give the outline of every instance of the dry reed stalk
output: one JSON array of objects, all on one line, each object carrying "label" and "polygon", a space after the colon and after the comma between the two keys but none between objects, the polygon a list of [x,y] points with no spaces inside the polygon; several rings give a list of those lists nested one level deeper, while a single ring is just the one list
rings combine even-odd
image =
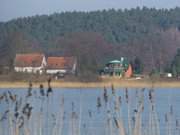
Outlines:
[{"label": "dry reed stalk", "polygon": [[116,94],[116,92],[114,96],[115,96],[115,112],[117,116],[117,124],[119,131],[119,135],[126,135],[124,124],[123,119],[122,121],[121,110],[121,103],[120,105],[121,101],[119,101],[119,99]]},{"label": "dry reed stalk", "polygon": [[180,120],[176,119],[176,126],[177,134],[175,135],[179,135],[180,133],[180,128],[179,121]]},{"label": "dry reed stalk", "polygon": [[150,110],[149,115],[149,125],[148,127],[149,131],[149,135],[160,135],[159,121],[158,118],[155,106],[155,96],[154,89],[151,89],[149,92],[149,97],[150,105],[149,112]]},{"label": "dry reed stalk", "polygon": [[75,132],[74,128],[75,129],[74,125],[75,127],[74,122],[74,120],[73,115],[71,121],[72,119],[71,123],[71,127],[72,125],[71,130],[71,135],[76,135]]},{"label": "dry reed stalk", "polygon": [[118,120],[117,123],[118,121],[118,126],[120,130],[119,133],[119,135],[126,135],[124,125],[122,120]]},{"label": "dry reed stalk", "polygon": [[149,135],[148,128],[147,126],[144,126],[142,132],[143,135]]},{"label": "dry reed stalk", "polygon": [[74,102],[72,102],[72,108],[69,122],[69,129],[70,127],[69,131],[69,135],[75,135],[74,128],[74,112],[75,114],[74,109]]},{"label": "dry reed stalk", "polygon": [[131,106],[131,104],[132,103],[128,102],[128,135],[132,135],[132,129],[131,116],[130,110]]},{"label": "dry reed stalk", "polygon": [[[50,128],[49,129],[49,135],[53,135],[55,125],[56,117],[55,113],[52,113],[50,110],[49,115],[50,115],[49,118],[49,127],[52,127]],[[53,105],[54,107],[53,102],[53,93],[51,97],[50,96],[50,100],[49,107],[51,108]]]},{"label": "dry reed stalk", "polygon": [[39,130],[38,134],[39,132],[39,135],[42,135],[42,125],[43,121],[42,123],[43,119],[42,117],[43,115],[41,111],[39,114],[39,122],[38,123],[39,127],[38,125]]},{"label": "dry reed stalk", "polygon": [[107,108],[108,99],[108,95],[106,87],[104,87],[104,91],[103,95],[105,104]]},{"label": "dry reed stalk", "polygon": [[[42,103],[41,103],[40,111],[37,113],[37,133],[38,133],[38,135],[42,135]],[[41,101],[42,102],[42,101]]]},{"label": "dry reed stalk", "polygon": [[99,97],[97,97],[97,109],[98,113],[100,113],[100,109],[102,105],[101,100],[101,98]]},{"label": "dry reed stalk", "polygon": [[156,132],[155,134],[157,135],[160,135],[160,128],[159,124],[160,126],[159,121],[156,110],[154,113],[154,114],[155,125],[156,129],[155,128]]},{"label": "dry reed stalk", "polygon": [[168,120],[169,122],[169,117],[167,113],[165,115],[165,125],[166,135],[170,134],[169,133],[169,132],[168,129],[169,131],[168,126],[169,128],[168,123],[169,125]]},{"label": "dry reed stalk", "polygon": [[34,119],[33,118],[33,114],[31,114],[31,117],[28,121],[28,127],[30,135],[34,135],[34,130],[33,128],[34,124],[33,126]]},{"label": "dry reed stalk", "polygon": [[28,120],[25,120],[24,129],[24,135],[30,135],[30,131],[28,127]]},{"label": "dry reed stalk", "polygon": [[93,125],[92,118],[92,111],[90,109],[88,112],[89,119],[88,122],[89,122],[87,126],[87,135],[90,135],[88,134],[92,135],[91,125],[92,126]]},{"label": "dry reed stalk", "polygon": [[24,135],[30,135],[30,132],[28,128],[25,128],[25,132]]},{"label": "dry reed stalk", "polygon": [[19,128],[19,126],[16,121],[15,128],[15,135],[20,135]]},{"label": "dry reed stalk", "polygon": [[81,124],[82,110],[82,100],[83,96],[82,98],[82,93],[80,89],[80,108],[79,112],[80,110],[79,115],[79,120],[78,131],[79,135],[81,135]]},{"label": "dry reed stalk", "polygon": [[[9,112],[7,115],[8,116],[7,121],[7,126],[8,124],[7,128],[10,130],[7,130],[7,134],[11,135],[11,131],[10,122]],[[10,108],[9,106],[9,103],[7,98],[6,96],[6,101],[8,105],[8,113]]]},{"label": "dry reed stalk", "polygon": [[62,97],[62,100],[60,105],[60,109],[57,115],[57,118],[55,123],[56,123],[54,128],[53,131],[53,135],[62,135],[64,120],[64,97]]},{"label": "dry reed stalk", "polygon": [[74,112],[72,112],[71,123],[72,128],[71,126],[71,133],[72,131],[71,135],[78,135],[78,122],[77,124],[78,120],[78,117],[76,113]]},{"label": "dry reed stalk", "polygon": [[9,114],[9,121],[10,131],[10,135],[14,135],[13,128],[13,124],[12,115],[10,111]]},{"label": "dry reed stalk", "polygon": [[[2,128],[2,121],[0,121],[0,133],[4,134]],[[0,113],[0,119],[1,117],[1,111]]]},{"label": "dry reed stalk", "polygon": [[172,114],[170,113],[168,113],[167,118],[168,116],[167,127],[167,131],[168,135],[172,135],[172,122],[173,124],[172,118]]},{"label": "dry reed stalk", "polygon": [[49,130],[52,130],[48,127],[50,127],[49,122],[50,118],[49,120],[49,112],[50,100],[51,102],[50,97],[53,92],[51,85],[51,78],[48,78],[47,83],[48,83],[48,87],[46,95],[47,97],[47,135],[50,135],[51,131]]},{"label": "dry reed stalk", "polygon": [[38,132],[38,128],[37,128],[39,123],[38,114],[33,114],[32,117],[32,123],[31,121],[32,125],[32,129],[31,133],[33,133],[33,135],[39,135]]},{"label": "dry reed stalk", "polygon": [[31,133],[29,127],[29,120],[27,116],[25,116],[24,120],[25,118],[24,123],[24,127],[25,135],[31,135]]},{"label": "dry reed stalk", "polygon": [[43,106],[44,102],[45,98],[44,100],[45,96],[44,87],[41,83],[39,87],[40,93],[40,106],[39,119],[39,125],[38,123],[39,127],[39,135],[43,135],[43,109],[44,111]]},{"label": "dry reed stalk", "polygon": [[19,128],[16,128],[15,131],[15,135],[19,135],[20,133],[19,132]]},{"label": "dry reed stalk", "polygon": [[114,135],[113,119],[112,116],[113,118],[112,113],[113,109],[116,108],[116,106],[113,108],[112,106],[113,98],[115,95],[116,94],[115,91],[113,84],[111,84],[111,92],[112,92],[109,96],[109,102],[106,109],[107,111],[107,122],[109,131],[109,135]]},{"label": "dry reed stalk", "polygon": [[47,122],[47,132],[46,130],[47,134],[48,135],[49,135],[49,97],[47,97],[47,115],[46,116],[47,120],[46,124]]},{"label": "dry reed stalk", "polygon": [[135,135],[139,134],[140,135],[142,134],[142,113],[144,109],[144,88],[139,92],[141,93],[137,93],[138,95],[137,96],[139,99],[138,104],[139,104],[137,108],[138,108],[135,116],[135,123],[133,133]]},{"label": "dry reed stalk", "polygon": [[132,135],[132,131],[131,118],[130,109],[131,105],[131,101],[128,93],[128,89],[126,87],[126,101],[128,108],[128,135]]},{"label": "dry reed stalk", "polygon": [[149,131],[149,135],[160,135],[159,120],[158,119],[157,112],[156,112],[154,103],[149,103],[151,104],[150,107],[150,111],[149,116],[150,114],[149,119],[149,126],[148,127]]},{"label": "dry reed stalk", "polygon": [[[107,89],[104,85],[104,91],[103,96],[105,104],[105,109],[107,112],[108,108],[108,97],[109,99]],[[108,135],[108,124],[105,124],[105,130],[106,128],[105,132],[105,135]],[[107,118],[108,118],[108,117],[107,116]],[[107,120],[108,122],[108,119]],[[106,122],[105,121],[105,123],[106,123]]]},{"label": "dry reed stalk", "polygon": [[173,121],[172,118],[173,120],[173,115],[172,102],[172,90],[170,90],[170,93],[168,98],[169,106],[170,110],[168,114],[169,119],[168,122],[168,127],[169,131],[168,129],[168,135],[172,135],[172,125]]},{"label": "dry reed stalk", "polygon": [[60,131],[59,129],[59,135],[63,135],[63,131],[64,119],[64,97],[62,97],[61,106],[61,111],[60,120],[61,124],[60,122],[60,129],[59,127]]},{"label": "dry reed stalk", "polygon": [[135,124],[133,132],[133,135],[141,135],[141,115],[143,107],[143,106],[142,102],[139,106],[137,113],[135,117]]},{"label": "dry reed stalk", "polygon": [[109,135],[113,135],[113,131],[112,118],[111,112],[109,110],[108,115],[107,123],[108,122]]},{"label": "dry reed stalk", "polygon": [[[31,130],[30,134],[34,135],[38,135],[37,130],[37,128],[38,120],[36,111],[33,112],[35,113],[31,112],[30,120],[29,118],[30,126],[30,132]],[[33,93],[31,99],[31,103],[37,102],[35,101],[36,99],[35,100],[36,95],[35,91],[33,92],[32,90],[31,93]]]},{"label": "dry reed stalk", "polygon": [[8,121],[9,131],[9,135],[13,135],[14,134],[13,129],[13,122],[12,124],[13,120],[12,122],[12,116],[11,107],[10,100],[6,99],[8,100],[7,104],[8,102],[8,112],[9,110],[8,117]]},{"label": "dry reed stalk", "polygon": [[[72,130],[72,126],[71,128],[72,124],[72,120],[71,118],[68,122],[68,129],[69,127],[68,131],[68,135],[72,135],[72,132],[71,134]],[[71,115],[71,114],[70,113],[70,115]]]},{"label": "dry reed stalk", "polygon": [[115,91],[114,84],[111,84],[112,95],[115,95]]},{"label": "dry reed stalk", "polygon": [[[108,105],[109,108],[107,108],[108,110],[108,123],[109,127],[110,135],[114,135],[115,128],[113,127],[112,118],[113,117],[116,127],[118,128],[119,134],[124,134],[125,132],[125,130],[123,126],[123,122],[121,118],[122,118],[121,115],[121,108],[120,110],[121,102],[121,97],[117,97],[114,86],[112,84],[112,88],[111,86],[112,93],[109,98],[110,100],[109,99],[110,103]],[[115,112],[111,112],[113,111],[115,110]],[[113,115],[115,116],[112,116]]]}]

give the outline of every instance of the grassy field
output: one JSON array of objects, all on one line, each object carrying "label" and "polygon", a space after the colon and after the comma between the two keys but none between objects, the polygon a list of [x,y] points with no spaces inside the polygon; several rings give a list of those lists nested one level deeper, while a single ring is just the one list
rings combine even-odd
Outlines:
[{"label": "grassy field", "polygon": [[[175,88],[180,88],[180,81],[176,80],[150,80],[146,79],[142,80],[136,80],[130,79],[132,80],[118,79],[103,79],[102,81],[96,82],[89,82],[71,81],[62,81],[64,80],[58,81],[52,81],[51,86],[54,88],[87,88],[100,87],[100,88],[105,86],[106,87],[111,87],[112,83],[114,87],[124,87],[133,88],[154,87],[158,87]],[[27,88],[29,84],[29,82],[27,81],[11,81],[13,82],[7,81],[1,81],[0,84],[0,88]],[[45,88],[46,87],[48,86],[47,83],[48,82],[32,82],[34,88],[38,88],[40,84],[43,84]]]}]

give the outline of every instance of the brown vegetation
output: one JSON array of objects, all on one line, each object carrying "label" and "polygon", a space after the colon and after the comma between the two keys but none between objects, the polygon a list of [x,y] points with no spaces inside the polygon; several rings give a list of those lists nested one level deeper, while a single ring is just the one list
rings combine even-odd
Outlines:
[{"label": "brown vegetation", "polygon": [[[156,80],[147,79],[139,80],[135,80],[117,79],[110,78],[108,79],[104,79],[98,82],[84,82],[77,80],[68,81],[64,79],[52,82],[52,87],[61,88],[94,88],[101,87],[103,88],[105,86],[110,88],[113,83],[114,87],[123,87],[138,88],[142,88],[146,87],[151,88],[151,87],[172,88],[179,88],[180,86],[180,84],[178,80],[166,80],[162,79]],[[0,88],[26,88],[29,82],[29,80],[20,81],[16,81],[12,80],[14,81],[1,81],[0,84]],[[44,84],[45,87],[48,87],[45,80],[39,81],[33,80],[33,87],[39,87],[39,84]]]}]

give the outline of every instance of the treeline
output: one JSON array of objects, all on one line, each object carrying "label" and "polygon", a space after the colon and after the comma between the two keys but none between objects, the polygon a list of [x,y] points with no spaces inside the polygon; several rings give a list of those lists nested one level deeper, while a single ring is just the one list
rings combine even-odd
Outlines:
[{"label": "treeline", "polygon": [[0,61],[1,65],[7,65],[13,66],[13,60],[16,53],[21,52],[21,53],[28,52],[44,52],[48,55],[74,55],[78,57],[79,61],[79,70],[82,72],[95,72],[100,68],[109,60],[115,58],[117,59],[123,56],[127,57],[138,71],[138,64],[135,62],[142,63],[139,66],[144,73],[149,73],[153,71],[163,72],[166,71],[172,71],[173,60],[180,45],[180,8],[170,9],[171,10],[163,9],[156,9],[152,8],[150,9],[145,7],[143,8],[139,8],[128,10],[113,10],[115,9],[90,12],[73,12],[55,13],[51,15],[45,15],[21,18],[4,23],[0,23]]}]

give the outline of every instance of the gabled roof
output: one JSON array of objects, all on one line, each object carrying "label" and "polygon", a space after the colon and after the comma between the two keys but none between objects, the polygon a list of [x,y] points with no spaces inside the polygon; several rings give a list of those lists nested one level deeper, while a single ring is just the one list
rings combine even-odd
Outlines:
[{"label": "gabled roof", "polygon": [[118,60],[117,60],[113,60],[108,63],[110,64],[119,64],[123,62]]},{"label": "gabled roof", "polygon": [[37,53],[31,53],[27,54],[16,54],[15,62],[15,66],[18,67],[40,67],[42,63],[44,55],[45,54]]},{"label": "gabled roof", "polygon": [[76,63],[76,58],[74,57],[48,57],[47,62],[47,69],[72,69],[74,64]]}]

